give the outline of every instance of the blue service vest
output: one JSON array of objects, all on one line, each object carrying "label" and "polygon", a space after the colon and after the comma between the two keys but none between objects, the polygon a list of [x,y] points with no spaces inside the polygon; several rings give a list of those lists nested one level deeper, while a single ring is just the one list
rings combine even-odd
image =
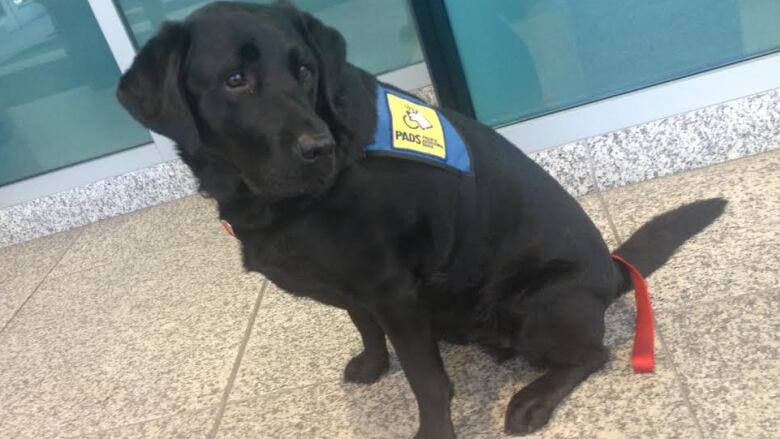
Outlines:
[{"label": "blue service vest", "polygon": [[406,159],[421,161],[461,172],[471,172],[471,162],[468,148],[460,135],[452,125],[440,112],[426,104],[418,98],[386,88],[377,82],[377,126],[374,143],[366,146],[365,151],[369,154],[386,155]]}]

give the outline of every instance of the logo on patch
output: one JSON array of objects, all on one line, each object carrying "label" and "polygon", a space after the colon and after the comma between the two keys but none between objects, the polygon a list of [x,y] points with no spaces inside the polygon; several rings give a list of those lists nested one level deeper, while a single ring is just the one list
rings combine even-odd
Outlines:
[{"label": "logo on patch", "polygon": [[432,128],[434,126],[423,115],[413,108],[407,107],[403,120],[407,127],[414,129],[420,129],[424,130]]},{"label": "logo on patch", "polygon": [[411,151],[445,160],[447,154],[446,143],[442,123],[438,114],[434,109],[401,97],[388,93],[387,99],[392,125],[392,148]]}]

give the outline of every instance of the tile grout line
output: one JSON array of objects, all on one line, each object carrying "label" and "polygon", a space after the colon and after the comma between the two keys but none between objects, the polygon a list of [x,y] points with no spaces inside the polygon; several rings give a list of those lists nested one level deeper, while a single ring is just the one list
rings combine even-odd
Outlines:
[{"label": "tile grout line", "polygon": [[620,246],[624,243],[622,236],[619,232],[614,220],[608,204],[601,191],[599,190],[596,195],[602,208],[606,214],[608,223],[612,232],[615,236],[616,241],[618,246]]},{"label": "tile grout line", "polygon": [[610,210],[609,205],[603,195],[604,190],[599,183],[596,173],[595,167],[592,156],[588,153],[587,157],[588,169],[596,189],[595,193],[597,198],[598,199],[602,209],[606,215],[609,226],[619,247],[623,244],[623,240],[615,224]]},{"label": "tile grout line", "polygon": [[268,280],[264,278],[263,284],[257,298],[238,351],[221,400],[216,413],[213,425],[207,436],[208,439],[214,439],[219,431],[229,397],[240,367],[247,346],[253,330],[258,312],[264,295],[267,289],[268,284]]},{"label": "tile grout line", "polygon": [[82,235],[83,231],[77,232],[67,247],[59,256],[55,262],[41,279],[40,281],[14,312],[4,325],[0,329],[0,333],[3,333],[15,319],[20,312],[33,296],[37,293],[41,286],[49,277],[49,276],[60,263]]},{"label": "tile grout line", "polygon": [[693,421],[697,431],[699,439],[706,439],[707,436],[705,435],[699,419],[689,397],[689,390],[683,381],[682,377],[675,364],[674,360],[670,351],[668,343],[664,339],[661,329],[656,324],[656,333],[661,345],[661,348],[664,354],[668,359],[673,376],[684,403],[688,410],[690,419]]}]

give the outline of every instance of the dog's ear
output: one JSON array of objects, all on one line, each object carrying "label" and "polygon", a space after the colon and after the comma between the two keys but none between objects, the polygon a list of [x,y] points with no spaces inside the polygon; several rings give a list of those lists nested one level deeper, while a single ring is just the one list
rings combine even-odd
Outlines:
[{"label": "dog's ear", "polygon": [[183,65],[189,45],[189,31],[184,23],[165,22],[157,34],[147,43],[136,57],[131,67],[121,78],[117,91],[117,96],[120,102],[136,120],[148,128],[172,139],[178,143],[182,149],[192,153],[198,148],[200,141],[194,118],[185,96],[182,81]]},{"label": "dog's ear", "polygon": [[136,57],[131,67],[121,78],[117,92],[117,96],[122,105],[142,124],[148,128],[172,139],[178,144],[180,157],[192,170],[198,178],[200,192],[218,199],[227,198],[235,192],[240,183],[240,177],[234,167],[225,159],[210,153],[202,147],[194,116],[187,101],[183,86],[183,70],[190,39],[189,32],[184,23],[166,22],[161,28],[157,35],[148,42]]}]

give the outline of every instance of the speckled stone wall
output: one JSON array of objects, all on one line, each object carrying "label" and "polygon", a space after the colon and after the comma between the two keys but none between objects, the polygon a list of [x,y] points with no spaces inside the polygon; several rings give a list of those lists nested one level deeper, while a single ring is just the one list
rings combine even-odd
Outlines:
[{"label": "speckled stone wall", "polygon": [[[631,127],[545,150],[529,154],[571,193],[578,196],[597,190],[604,190],[685,171],[771,150],[780,147],[780,88],[771,91],[731,101]],[[435,95],[431,87],[415,91],[421,98],[435,102]]]},{"label": "speckled stone wall", "polygon": [[[530,154],[533,158],[575,196],[681,172],[771,150],[780,146],[780,89],[728,102],[613,132]],[[147,207],[195,193],[196,184],[189,170],[178,160],[165,163],[42,198],[0,209],[0,247],[32,239]],[[436,99],[431,87],[415,90],[417,95],[432,103]]]},{"label": "speckled stone wall", "polygon": [[0,209],[0,247],[9,245],[66,230],[182,197],[196,192],[196,183],[194,177],[183,162],[176,160],[157,165],[48,196]]}]

